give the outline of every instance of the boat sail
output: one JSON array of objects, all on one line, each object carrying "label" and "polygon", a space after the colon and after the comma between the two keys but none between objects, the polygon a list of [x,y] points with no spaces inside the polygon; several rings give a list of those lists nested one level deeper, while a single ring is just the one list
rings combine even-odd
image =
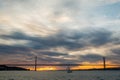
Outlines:
[{"label": "boat sail", "polygon": [[72,73],[72,71],[68,65],[67,69],[67,73]]}]

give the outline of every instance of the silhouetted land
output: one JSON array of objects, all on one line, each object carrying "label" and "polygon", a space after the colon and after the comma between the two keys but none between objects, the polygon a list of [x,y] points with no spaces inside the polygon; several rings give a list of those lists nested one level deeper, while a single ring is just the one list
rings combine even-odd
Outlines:
[{"label": "silhouetted land", "polygon": [[113,68],[109,68],[103,69],[81,69],[83,70],[79,69],[75,70],[76,71],[86,71],[99,70],[120,70],[120,67],[115,68],[117,67]]},{"label": "silhouetted land", "polygon": [[18,67],[11,67],[4,65],[0,65],[0,71],[14,71],[12,70],[21,71],[27,71],[29,70],[24,68]]}]

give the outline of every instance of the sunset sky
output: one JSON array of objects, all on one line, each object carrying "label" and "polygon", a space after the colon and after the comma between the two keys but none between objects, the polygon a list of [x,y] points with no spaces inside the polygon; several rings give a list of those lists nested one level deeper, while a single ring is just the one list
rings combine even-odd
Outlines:
[{"label": "sunset sky", "polygon": [[38,55],[38,63],[67,63],[65,64],[72,63],[101,63],[102,57],[105,56],[109,64],[120,64],[120,0],[0,0],[0,64],[15,63],[33,63],[34,61],[34,57]]}]

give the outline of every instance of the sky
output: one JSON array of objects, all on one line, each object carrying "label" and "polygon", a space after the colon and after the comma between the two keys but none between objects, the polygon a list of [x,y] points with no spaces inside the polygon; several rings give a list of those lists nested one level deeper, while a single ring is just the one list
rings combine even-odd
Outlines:
[{"label": "sky", "polygon": [[78,63],[82,64],[87,63],[100,63],[102,59],[103,56],[105,56],[107,60],[108,63],[113,64],[120,64],[120,12],[119,7],[120,9],[120,0],[0,0],[0,64],[15,63],[33,63],[34,61],[34,57],[38,55],[38,63],[57,63],[61,64]]}]

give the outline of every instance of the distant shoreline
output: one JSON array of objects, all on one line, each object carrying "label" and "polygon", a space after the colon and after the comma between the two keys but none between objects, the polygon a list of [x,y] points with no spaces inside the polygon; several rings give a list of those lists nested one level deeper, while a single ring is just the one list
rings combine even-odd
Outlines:
[{"label": "distant shoreline", "polygon": [[0,65],[0,71],[29,71],[29,69],[27,69],[19,67],[11,67],[4,65]]},{"label": "distant shoreline", "polygon": [[[34,71],[32,70],[31,70],[19,67],[11,67],[4,65],[0,65],[0,71]],[[112,68],[100,69],[102,68],[98,69],[81,69],[71,70],[74,71],[105,71],[110,70],[108,71],[118,70],[119,72],[120,68],[120,67],[115,67],[117,68]],[[46,71],[67,71],[65,70],[43,70]],[[39,71],[39,70],[38,69],[38,71]]]}]

